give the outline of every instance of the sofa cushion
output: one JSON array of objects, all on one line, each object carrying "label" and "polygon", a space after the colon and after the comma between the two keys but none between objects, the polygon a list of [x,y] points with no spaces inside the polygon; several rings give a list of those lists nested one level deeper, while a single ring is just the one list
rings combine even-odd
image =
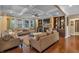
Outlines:
[{"label": "sofa cushion", "polygon": [[48,35],[44,32],[40,32],[40,34],[35,35],[31,34],[30,36],[32,37],[30,38],[38,41],[40,38],[41,37]]},{"label": "sofa cushion", "polygon": [[32,36],[31,39],[38,41],[39,40],[39,36],[37,34],[36,36]]},{"label": "sofa cushion", "polygon": [[38,34],[39,37],[46,36],[48,34],[46,32],[42,32],[39,36]]},{"label": "sofa cushion", "polygon": [[29,34],[29,31],[20,31],[22,32],[18,32],[17,35],[20,36]]},{"label": "sofa cushion", "polygon": [[3,40],[7,41],[14,38],[10,35],[4,35],[6,36],[2,37],[2,41]]},{"label": "sofa cushion", "polygon": [[47,30],[46,31],[47,35],[52,34],[53,34],[53,30],[49,29]]}]

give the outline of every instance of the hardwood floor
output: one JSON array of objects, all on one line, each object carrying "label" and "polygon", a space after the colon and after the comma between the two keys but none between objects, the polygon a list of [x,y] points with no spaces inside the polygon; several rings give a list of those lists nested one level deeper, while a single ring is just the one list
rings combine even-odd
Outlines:
[{"label": "hardwood floor", "polygon": [[[64,39],[64,37],[60,37],[60,40],[50,47],[43,52],[46,53],[78,53],[79,51],[79,36],[71,36],[70,38]],[[28,47],[28,51],[24,48],[24,52],[29,52],[30,54],[30,52],[33,53],[38,52],[33,48],[30,49],[30,51]]]},{"label": "hardwood floor", "polygon": [[[79,36],[71,36],[70,38],[64,39],[64,37],[60,37],[60,40],[51,46],[42,53],[79,53]],[[20,53],[18,52],[29,53],[40,53],[38,51],[33,48],[31,48],[28,46],[23,46],[23,49],[19,48],[17,48],[7,51],[9,52],[13,52]]]},{"label": "hardwood floor", "polygon": [[23,49],[19,47],[17,47],[4,51],[4,53],[22,53],[23,51]]},{"label": "hardwood floor", "polygon": [[[65,43],[64,45],[65,41],[64,37],[60,37],[60,40],[56,42],[56,43],[52,45],[44,51],[42,52],[45,53],[53,53],[64,52],[64,47]],[[25,47],[23,48],[23,52],[30,53],[39,53],[36,49],[32,48],[27,47],[29,48]],[[27,50],[28,48],[28,52]]]},{"label": "hardwood floor", "polygon": [[71,36],[70,38],[66,39],[65,48],[65,52],[70,52],[73,53],[71,52],[78,53],[79,53],[79,36]]}]

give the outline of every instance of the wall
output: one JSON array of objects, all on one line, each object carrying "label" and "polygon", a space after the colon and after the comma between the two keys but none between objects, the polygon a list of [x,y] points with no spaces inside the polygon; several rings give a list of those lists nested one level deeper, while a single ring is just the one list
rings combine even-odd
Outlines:
[{"label": "wall", "polygon": [[[73,35],[79,35],[79,32],[75,32],[75,20],[79,20],[79,18],[73,18],[75,19],[70,19],[69,24],[70,22],[69,28],[70,26],[69,30],[70,28],[70,34]],[[71,20],[73,22],[73,26],[71,26]]]},{"label": "wall", "polygon": [[[78,15],[74,15],[72,16],[68,16],[68,20],[69,20],[68,24],[69,22],[68,27],[67,24],[67,15],[65,18],[65,38],[67,38],[71,36],[72,35],[79,35],[79,33],[77,32],[75,32],[75,20],[79,20],[79,16]],[[73,22],[73,25],[71,25],[71,22]]]},{"label": "wall", "polygon": [[69,19],[69,31],[70,35],[75,35],[75,19]]},{"label": "wall", "polygon": [[1,31],[1,26],[2,16],[0,16],[0,29]]},{"label": "wall", "polygon": [[8,26],[7,20],[8,21],[7,19],[11,17],[9,16],[3,16],[1,21],[0,22],[0,31],[6,31]]},{"label": "wall", "polygon": [[52,30],[54,27],[54,18],[52,17],[50,17],[50,19]]},{"label": "wall", "polygon": [[[79,16],[69,16],[68,18],[69,22],[68,26],[66,25],[65,24],[66,28],[65,30],[66,38],[67,38],[71,36],[72,35],[79,35],[79,32],[75,32],[75,20],[79,20]],[[67,23],[66,21],[65,23]],[[73,25],[72,23],[73,21]]]},{"label": "wall", "polygon": [[0,16],[0,38],[1,36],[1,26],[2,16]]}]

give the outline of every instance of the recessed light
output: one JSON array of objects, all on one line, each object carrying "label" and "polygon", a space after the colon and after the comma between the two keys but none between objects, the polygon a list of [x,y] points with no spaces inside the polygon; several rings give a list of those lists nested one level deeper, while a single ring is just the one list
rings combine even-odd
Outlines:
[{"label": "recessed light", "polygon": [[69,5],[69,7],[72,7],[72,5]]},{"label": "recessed light", "polygon": [[58,15],[59,15],[59,12],[55,13]]}]

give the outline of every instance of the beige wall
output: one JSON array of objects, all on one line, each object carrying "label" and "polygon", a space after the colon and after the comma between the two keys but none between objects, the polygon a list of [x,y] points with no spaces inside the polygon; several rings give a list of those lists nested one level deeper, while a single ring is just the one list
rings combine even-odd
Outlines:
[{"label": "beige wall", "polygon": [[36,22],[35,29],[37,32],[38,24],[38,19],[40,19],[36,17],[35,22]]},{"label": "beige wall", "polygon": [[0,31],[1,29],[1,21],[3,20],[0,20]]},{"label": "beige wall", "polygon": [[7,29],[7,18],[10,18],[10,16],[3,16],[2,20],[0,22],[0,31],[6,31]]},{"label": "beige wall", "polygon": [[[79,16],[75,16],[77,15],[73,16],[68,16],[69,23],[67,27],[67,15],[65,18],[65,38],[67,38],[71,36],[72,35],[79,35],[79,33],[77,32],[75,32],[75,20],[79,20]],[[73,20],[73,25],[71,25],[71,23]]]},{"label": "beige wall", "polygon": [[52,17],[50,17],[50,22],[52,23],[50,23],[53,30],[54,26],[54,18]]},{"label": "beige wall", "polygon": [[[79,32],[75,32],[75,20],[79,20],[79,18],[75,18],[71,19],[68,20],[70,20],[69,23],[69,29],[70,35],[79,35]],[[73,22],[73,25],[71,25],[71,22]]]}]

